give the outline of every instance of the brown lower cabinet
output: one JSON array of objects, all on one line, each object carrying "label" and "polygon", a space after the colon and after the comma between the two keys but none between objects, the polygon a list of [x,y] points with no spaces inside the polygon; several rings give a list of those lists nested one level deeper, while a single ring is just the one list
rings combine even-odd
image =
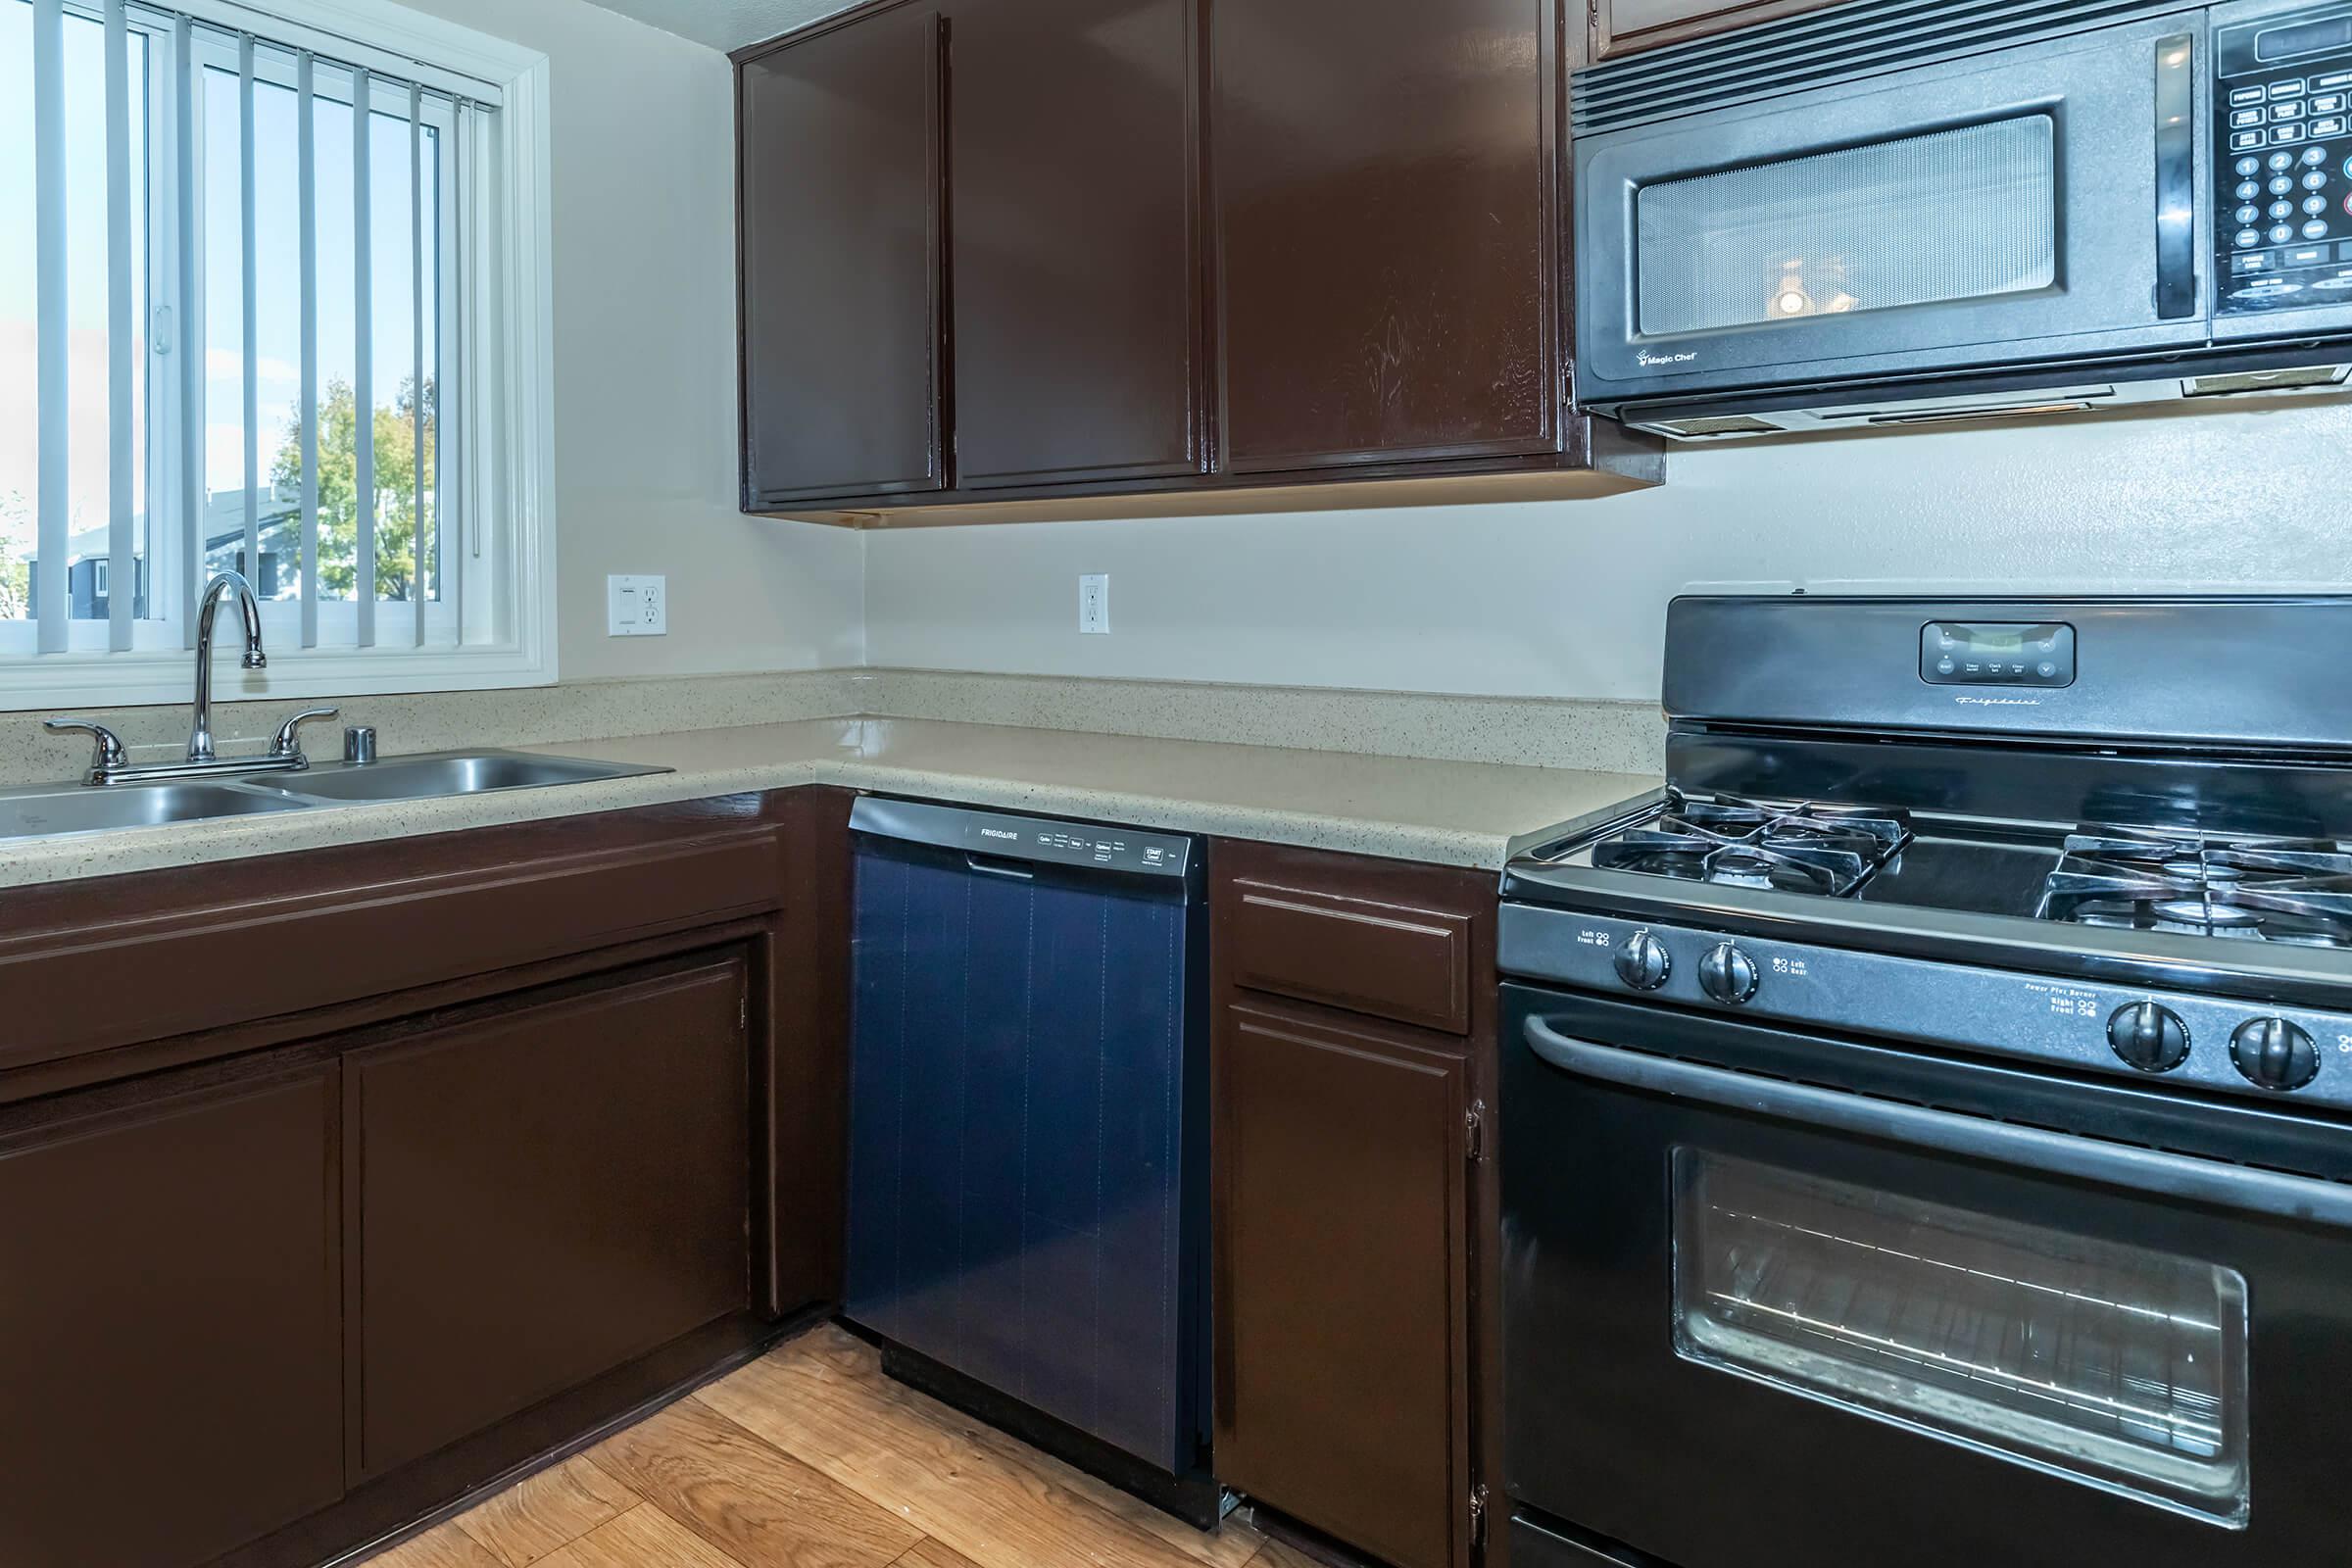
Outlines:
[{"label": "brown lower cabinet", "polygon": [[749,1309],[749,970],[739,952],[605,975],[521,1006],[492,1005],[349,1054],[345,1069],[354,1363],[360,1419],[355,1474],[368,1478],[396,1468],[727,1314]]},{"label": "brown lower cabinet", "polygon": [[1499,1561],[1501,1543],[1486,1539],[1485,1489],[1498,1459],[1494,1249],[1483,1242],[1495,1209],[1487,1111],[1493,1093],[1494,880],[1484,874],[1218,840],[1210,855],[1212,977],[1211,1103],[1217,1468],[1220,1479],[1255,1501],[1394,1568],[1457,1568]]},{"label": "brown lower cabinet", "polygon": [[180,1074],[143,1104],[107,1093],[9,1112],[0,1128],[0,1563],[12,1568],[170,1568],[198,1562],[337,1499],[343,1490],[336,1064],[314,1058],[249,1075]]},{"label": "brown lower cabinet", "polygon": [[793,1315],[837,1296],[841,1197],[847,795],[814,788],[0,892],[0,999],[13,1025],[0,1058],[0,1568],[305,1568],[375,1543],[767,1345]]},{"label": "brown lower cabinet", "polygon": [[1221,1480],[1400,1568],[1448,1568],[1467,1560],[1469,1378],[1466,1112],[1468,1065],[1462,1054],[1411,1042],[1399,1032],[1284,1004],[1235,1003],[1222,1009],[1213,1048],[1213,1130],[1219,1185],[1219,1362],[1217,1460]]}]

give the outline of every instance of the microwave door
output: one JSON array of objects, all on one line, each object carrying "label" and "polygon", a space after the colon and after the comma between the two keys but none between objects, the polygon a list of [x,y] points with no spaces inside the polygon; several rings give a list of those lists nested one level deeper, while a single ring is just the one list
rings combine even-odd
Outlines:
[{"label": "microwave door", "polygon": [[2210,167],[2203,15],[2187,13],[1731,109],[1590,137],[1578,150],[1581,368],[1589,402],[1672,395],[1734,387],[1953,370],[2013,361],[2158,350],[2207,341],[2210,219],[2196,199]]}]

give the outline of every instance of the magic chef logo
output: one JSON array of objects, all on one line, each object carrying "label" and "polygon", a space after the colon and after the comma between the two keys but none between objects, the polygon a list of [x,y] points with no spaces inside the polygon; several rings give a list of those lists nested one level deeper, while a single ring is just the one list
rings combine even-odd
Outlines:
[{"label": "magic chef logo", "polygon": [[1956,697],[1955,702],[1961,706],[2005,707],[2036,707],[2042,705],[2042,699],[2030,697],[1988,697],[1963,694]]},{"label": "magic chef logo", "polygon": [[1643,351],[1637,351],[1637,363],[1645,368],[1653,368],[1692,363],[1698,357],[1696,351],[1690,351],[1669,355],[1658,355]]}]

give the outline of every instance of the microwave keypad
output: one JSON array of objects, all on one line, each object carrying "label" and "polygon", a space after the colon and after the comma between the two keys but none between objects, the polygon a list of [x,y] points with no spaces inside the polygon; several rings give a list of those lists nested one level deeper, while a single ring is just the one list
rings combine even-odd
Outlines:
[{"label": "microwave keypad", "polygon": [[2223,314],[2241,314],[2352,301],[2352,70],[2305,70],[2297,74],[2228,80],[2218,98],[2222,139],[2220,221],[2217,226],[2223,263],[2219,306]]}]

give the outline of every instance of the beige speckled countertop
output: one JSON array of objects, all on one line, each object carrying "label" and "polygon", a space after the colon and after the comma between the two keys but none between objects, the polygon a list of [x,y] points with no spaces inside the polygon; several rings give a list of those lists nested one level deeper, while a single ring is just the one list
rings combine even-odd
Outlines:
[{"label": "beige speckled countertop", "polygon": [[1508,841],[1655,788],[1659,779],[1624,773],[1386,757],[928,720],[852,717],[675,733],[530,748],[552,754],[673,768],[672,773],[450,799],[346,806],[0,845],[0,887],[120,873],[816,783],[1164,829],[1224,835],[1436,863],[1499,869]]}]

